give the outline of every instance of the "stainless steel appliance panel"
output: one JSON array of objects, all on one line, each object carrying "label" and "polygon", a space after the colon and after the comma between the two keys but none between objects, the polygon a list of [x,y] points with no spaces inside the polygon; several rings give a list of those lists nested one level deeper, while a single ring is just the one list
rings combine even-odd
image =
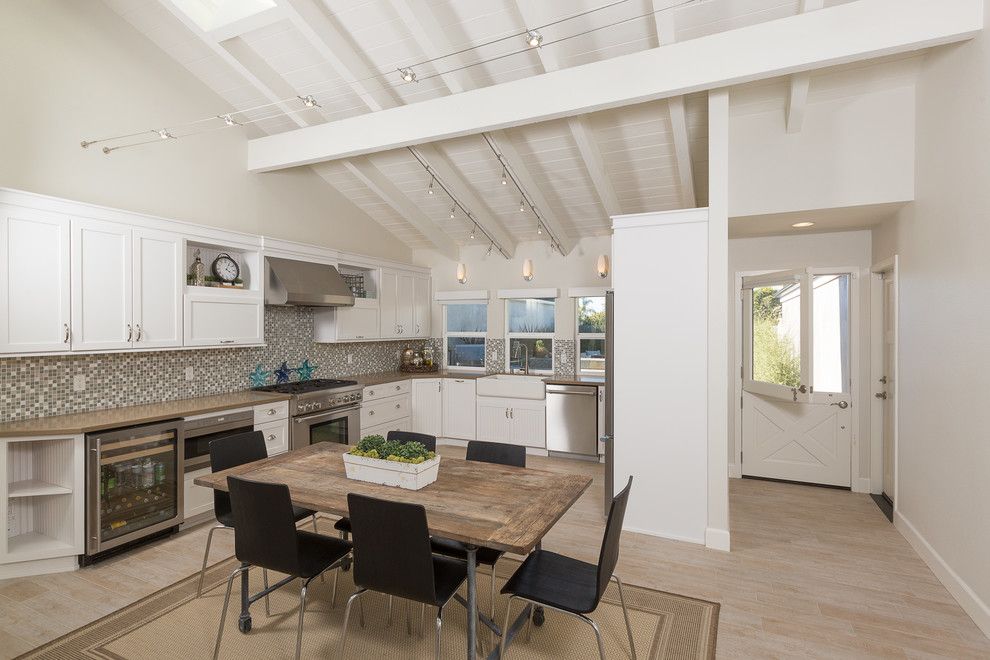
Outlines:
[{"label": "stainless steel appliance panel", "polygon": [[224,437],[252,431],[254,427],[254,409],[248,409],[239,411],[188,418],[184,420],[184,472],[190,472],[210,466],[209,443],[213,440]]},{"label": "stainless steel appliance panel", "polygon": [[614,456],[613,437],[614,407],[614,384],[615,380],[613,351],[614,337],[614,291],[606,291],[606,348],[605,417],[604,430],[605,434],[601,439],[604,451],[605,471],[604,506],[605,515],[608,515],[614,495]]},{"label": "stainless steel appliance panel", "polygon": [[598,456],[597,385],[546,385],[547,447],[548,451],[563,452],[591,456]]},{"label": "stainless steel appliance panel", "polygon": [[183,517],[183,479],[182,474],[184,443],[182,420],[164,422],[86,435],[87,455],[86,480],[86,555],[93,555],[181,524]]},{"label": "stainless steel appliance panel", "polygon": [[344,444],[355,445],[360,441],[360,405],[292,417],[290,427],[290,446],[292,450],[303,448],[317,442],[336,442]]}]

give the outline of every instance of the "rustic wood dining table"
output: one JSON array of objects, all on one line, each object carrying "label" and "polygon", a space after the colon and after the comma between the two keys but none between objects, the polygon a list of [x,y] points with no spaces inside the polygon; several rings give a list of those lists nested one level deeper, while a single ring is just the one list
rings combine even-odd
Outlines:
[{"label": "rustic wood dining table", "polygon": [[[467,658],[475,658],[478,618],[498,635],[509,635],[509,642],[530,615],[528,608],[507,631],[501,631],[495,622],[478,612],[476,573],[478,548],[482,546],[524,556],[539,546],[543,538],[590,485],[591,477],[527,468],[521,468],[442,457],[437,481],[419,490],[409,490],[347,479],[341,455],[349,449],[347,445],[323,442],[273,457],[195,478],[196,485],[227,491],[227,476],[232,475],[264,482],[287,484],[294,505],[336,516],[348,516],[347,494],[354,493],[396,501],[420,504],[425,507],[430,535],[461,541],[467,550]],[[250,600],[247,571],[242,572],[240,630],[250,629]],[[490,657],[497,657],[497,646]]]}]

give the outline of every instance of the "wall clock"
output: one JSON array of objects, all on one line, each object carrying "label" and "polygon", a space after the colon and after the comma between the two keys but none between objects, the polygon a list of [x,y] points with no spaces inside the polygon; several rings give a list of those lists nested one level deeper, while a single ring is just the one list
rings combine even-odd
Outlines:
[{"label": "wall clock", "polygon": [[236,261],[228,253],[221,253],[213,260],[211,268],[213,275],[223,282],[228,283],[232,283],[239,278],[240,270]]}]

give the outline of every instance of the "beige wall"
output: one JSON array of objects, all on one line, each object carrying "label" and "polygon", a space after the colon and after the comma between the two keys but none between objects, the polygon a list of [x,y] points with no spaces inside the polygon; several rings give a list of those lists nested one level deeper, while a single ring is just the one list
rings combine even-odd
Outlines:
[{"label": "beige wall", "polygon": [[986,340],[990,323],[990,259],[986,256],[990,240],[990,156],[990,39],[985,32],[971,42],[930,52],[918,81],[917,116],[916,202],[900,211],[896,224],[879,228],[875,259],[899,253],[899,425],[897,507],[899,525],[985,632],[990,635],[990,407],[990,343]]},{"label": "beige wall", "polygon": [[0,3],[0,185],[201,224],[229,228],[405,261],[410,259],[410,250],[307,168],[267,174],[251,174],[246,171],[246,142],[242,128],[104,154],[96,147],[80,149],[80,140],[135,131],[210,116],[228,107],[226,103],[103,4],[95,0],[13,0]]}]

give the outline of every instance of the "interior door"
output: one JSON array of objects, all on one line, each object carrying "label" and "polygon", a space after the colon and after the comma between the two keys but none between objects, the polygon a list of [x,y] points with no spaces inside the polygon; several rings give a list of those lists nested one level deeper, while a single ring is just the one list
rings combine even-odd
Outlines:
[{"label": "interior door", "polygon": [[742,475],[850,487],[852,441],[850,332],[850,274],[807,270],[773,273],[743,280],[743,336]]},{"label": "interior door", "polygon": [[896,307],[896,286],[894,278],[885,272],[883,282],[883,375],[879,390],[874,394],[882,400],[882,441],[883,463],[882,486],[884,495],[892,502],[894,501],[895,487],[895,476],[894,467],[895,463],[894,446],[895,419],[894,410],[894,388],[896,381],[895,373],[896,327],[897,312]]},{"label": "interior door", "polygon": [[72,262],[71,294],[72,322],[72,350],[99,350],[128,348],[132,346],[134,331],[132,320],[132,258],[131,229],[127,226],[108,222],[85,219],[73,219],[71,248]]}]

